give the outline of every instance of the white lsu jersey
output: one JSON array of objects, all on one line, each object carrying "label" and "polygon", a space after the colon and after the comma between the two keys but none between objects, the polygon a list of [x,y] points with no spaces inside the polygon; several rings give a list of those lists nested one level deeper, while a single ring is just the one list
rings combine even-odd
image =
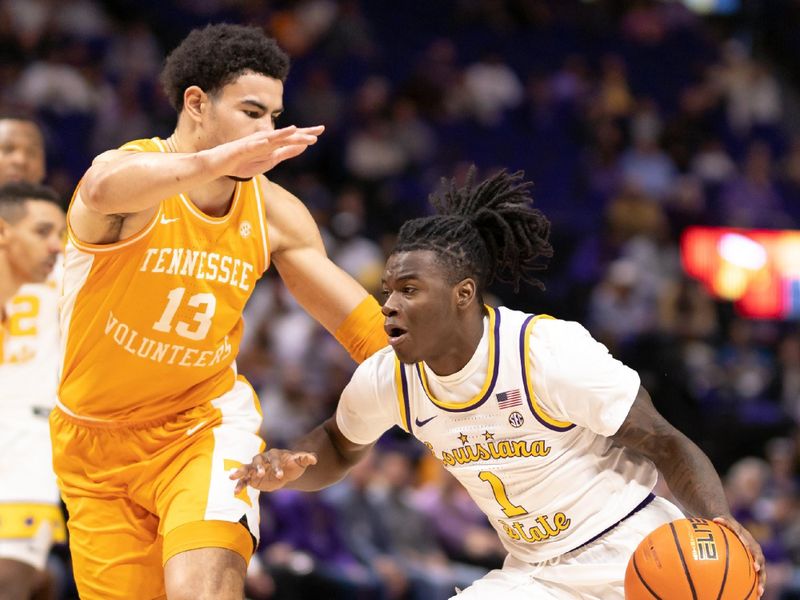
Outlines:
[{"label": "white lsu jersey", "polygon": [[598,537],[651,499],[658,472],[649,460],[612,444],[609,438],[620,428],[641,385],[637,373],[618,361],[578,323],[488,306],[484,335],[474,356],[460,372],[439,378],[424,364],[401,364],[389,347],[362,363],[344,392],[337,411],[337,424],[345,436],[356,444],[370,444],[395,423],[422,441],[467,490],[492,523],[509,554],[524,562],[537,563],[569,552]]},{"label": "white lsu jersey", "polygon": [[24,284],[6,306],[7,321],[0,335],[0,411],[4,418],[21,418],[26,419],[32,415],[46,417],[55,402],[60,361],[60,341],[58,309],[63,263],[59,259],[53,272],[44,284]]}]

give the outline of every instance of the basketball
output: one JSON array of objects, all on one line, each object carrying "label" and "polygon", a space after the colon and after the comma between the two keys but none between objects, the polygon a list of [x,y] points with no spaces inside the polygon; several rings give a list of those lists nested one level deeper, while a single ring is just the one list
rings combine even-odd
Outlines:
[{"label": "basketball", "polygon": [[624,583],[626,600],[701,600],[706,599],[731,600],[755,599],[758,595],[757,574],[754,568],[754,559],[737,535],[730,530],[709,520],[698,518],[676,520],[659,527],[645,537],[633,554],[628,564]]}]

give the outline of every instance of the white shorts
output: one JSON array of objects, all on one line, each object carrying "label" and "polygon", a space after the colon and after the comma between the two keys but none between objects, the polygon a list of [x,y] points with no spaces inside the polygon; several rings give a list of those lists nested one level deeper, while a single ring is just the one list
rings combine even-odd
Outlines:
[{"label": "white shorts", "polygon": [[65,541],[65,531],[60,506],[59,492],[52,466],[51,446],[48,423],[46,415],[21,416],[17,414],[3,421],[0,431],[0,558],[20,561],[42,570],[44,566],[52,543]]},{"label": "white shorts", "polygon": [[509,555],[506,559],[502,569],[494,570],[455,596],[450,600],[484,600],[488,598],[501,598],[505,600],[624,600],[624,575],[630,557],[643,538],[653,530],[665,523],[685,517],[680,510],[665,499],[657,497],[638,512],[623,520],[607,533],[596,540],[573,551],[540,563],[532,564],[523,562]]}]

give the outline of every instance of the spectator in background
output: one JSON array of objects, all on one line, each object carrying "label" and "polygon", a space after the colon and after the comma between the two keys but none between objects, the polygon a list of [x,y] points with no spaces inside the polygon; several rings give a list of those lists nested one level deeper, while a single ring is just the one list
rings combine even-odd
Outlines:
[{"label": "spectator in background", "polygon": [[275,493],[263,495],[262,510],[269,518],[262,520],[261,533],[264,544],[258,554],[260,560],[283,592],[279,597],[288,600],[304,600],[308,598],[328,598],[339,600],[367,600],[379,597],[380,581],[364,566],[360,563],[348,547],[342,523],[333,507],[319,494],[310,494],[289,490],[281,490]]},{"label": "spectator in background", "polygon": [[776,228],[791,226],[791,221],[785,211],[782,198],[773,177],[772,153],[768,145],[762,142],[754,142],[748,149],[742,168],[742,174],[729,180],[721,191],[717,218],[719,223],[735,227]]},{"label": "spectator in background", "polygon": [[472,114],[477,121],[486,126],[497,125],[502,119],[505,112],[519,106],[523,99],[523,86],[517,75],[498,54],[487,54],[481,60],[465,68],[464,75],[465,90],[469,95]]},{"label": "spectator in background", "polygon": [[409,573],[393,545],[391,536],[385,521],[386,517],[377,501],[375,486],[382,484],[382,475],[376,467],[375,452],[372,452],[360,463],[350,471],[349,477],[322,493],[335,508],[348,546],[364,566],[372,570],[383,583],[387,600],[405,598],[410,594],[423,600],[426,590],[424,583],[420,591],[412,590],[414,575]]},{"label": "spectator in background", "polygon": [[718,86],[725,99],[728,123],[736,134],[744,138],[754,129],[770,130],[777,125],[782,115],[781,91],[776,80],[765,64],[753,61],[743,43],[736,40],[729,40],[723,48],[723,63],[716,71],[715,78]]},{"label": "spectator in background", "polygon": [[651,198],[657,201],[662,201],[668,194],[674,182],[677,172],[673,161],[660,147],[658,143],[658,137],[660,130],[660,120],[652,103],[645,105],[641,112],[637,114],[631,134],[633,142],[631,147],[623,152],[620,162],[623,181],[627,184],[638,189]]},{"label": "spectator in background", "polygon": [[786,415],[796,423],[800,423],[800,333],[791,330],[778,344],[777,353],[777,371],[773,386],[770,393],[781,405]]},{"label": "spectator in background", "polygon": [[618,259],[609,265],[606,276],[592,292],[589,309],[589,323],[597,338],[613,351],[619,353],[636,338],[652,330],[656,321],[655,298],[642,282],[642,275],[636,263],[629,259]]},{"label": "spectator in background", "polygon": [[760,344],[755,337],[753,324],[747,320],[737,318],[730,323],[727,340],[718,351],[718,361],[723,371],[722,386],[722,393],[734,409],[741,408],[748,403],[762,401],[773,377],[774,363],[769,351]]},{"label": "spectator in background", "polygon": [[416,509],[410,489],[414,473],[414,463],[408,452],[398,448],[391,448],[382,452],[378,458],[378,468],[384,483],[376,504],[383,517],[391,545],[410,577],[414,580],[415,600],[433,600],[450,598],[453,594],[454,587],[467,588],[471,582],[485,575],[486,570],[449,562],[427,517]]}]

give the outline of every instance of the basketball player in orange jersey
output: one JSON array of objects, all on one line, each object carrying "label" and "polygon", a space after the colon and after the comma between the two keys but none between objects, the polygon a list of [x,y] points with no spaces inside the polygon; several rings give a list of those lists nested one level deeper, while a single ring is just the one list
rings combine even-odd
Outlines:
[{"label": "basketball player in orange jersey", "polygon": [[[27,599],[35,592],[36,599],[52,597],[51,581],[44,568],[53,541],[64,541],[65,533],[60,508],[59,493],[53,471],[47,416],[55,402],[58,379],[57,373],[60,350],[58,323],[58,273],[52,272],[43,283],[36,274],[36,283],[24,283],[5,304],[6,325],[0,350],[0,416],[4,425],[0,430],[0,479],[0,598]],[[45,174],[45,157],[43,137],[38,125],[27,116],[6,114],[0,117],[0,184],[15,182],[41,183]],[[63,233],[63,213],[58,230]],[[61,272],[58,263],[54,271]],[[49,203],[44,208],[51,210]]]},{"label": "basketball player in orange jersey", "polygon": [[237,494],[227,474],[264,447],[257,433],[261,418],[255,392],[237,373],[235,359],[242,332],[241,312],[260,275],[274,262],[288,289],[313,317],[336,336],[359,362],[386,343],[378,302],[326,257],[316,224],[302,202],[261,174],[304,151],[324,131],[322,127],[274,129],[283,107],[283,82],[288,72],[288,57],[258,28],[216,24],[191,33],[167,58],[161,81],[178,114],[177,128],[169,138],[138,140],[98,156],[77,187],[69,210],[62,312],[64,354],[58,404],[51,417],[55,469],[69,514],[70,543],[77,587],[82,599],[242,599],[246,565],[258,540],[259,502],[255,490]]},{"label": "basketball player in orange jersey", "polygon": [[436,202],[439,214],[405,222],[385,267],[383,281],[385,324],[390,344],[361,364],[342,394],[336,414],[295,444],[303,453],[270,449],[230,476],[269,492],[284,484],[302,490],[317,490],[338,480],[365,455],[383,433],[396,424],[421,441],[463,485],[493,525],[508,552],[503,568],[489,573],[450,600],[575,600],[624,600],[624,574],[631,554],[650,531],[683,516],[673,504],[652,494],[659,471],[683,507],[694,516],[718,520],[730,527],[753,552],[762,594],[765,577],[763,553],[755,540],[731,515],[719,477],[704,453],[658,414],[637,373],[616,359],[578,323],[483,304],[484,289],[492,280],[537,282],[531,275],[552,252],[548,240],[550,225],[541,213],[530,207],[529,184],[516,174],[501,173],[481,182],[458,187],[453,183]]}]

